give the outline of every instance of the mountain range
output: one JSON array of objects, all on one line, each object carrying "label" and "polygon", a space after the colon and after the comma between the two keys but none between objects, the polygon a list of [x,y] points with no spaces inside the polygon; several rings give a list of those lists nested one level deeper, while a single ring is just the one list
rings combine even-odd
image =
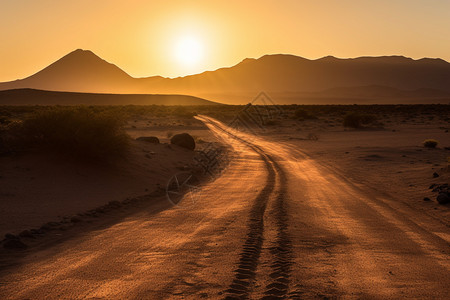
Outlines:
[{"label": "mountain range", "polygon": [[139,94],[186,94],[231,104],[242,104],[250,102],[259,92],[266,91],[277,103],[306,103],[310,104],[347,103],[450,103],[450,63],[440,59],[425,58],[416,60],[400,56],[365,57],[342,59],[330,56],[314,60],[292,55],[279,54],[263,56],[257,59],[246,59],[234,66],[183,77],[171,78],[156,76],[141,78],[134,78],[115,65],[105,61],[90,51],[78,49],[68,54],[37,73],[24,79],[0,83],[0,90],[27,88],[56,91],[92,93]]}]

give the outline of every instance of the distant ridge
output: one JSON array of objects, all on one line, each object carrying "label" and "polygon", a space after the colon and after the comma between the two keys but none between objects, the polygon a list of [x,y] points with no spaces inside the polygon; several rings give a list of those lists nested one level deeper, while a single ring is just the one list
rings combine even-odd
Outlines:
[{"label": "distant ridge", "polygon": [[218,105],[218,103],[192,96],[182,95],[133,94],[103,94],[85,93],[48,91],[32,89],[16,89],[0,91],[0,105],[77,105],[183,105]]},{"label": "distant ridge", "polygon": [[[447,98],[450,91],[450,64],[442,59],[424,58],[416,60],[401,56],[364,57],[342,59],[330,56],[312,60],[293,55],[283,54],[265,55],[257,59],[247,58],[234,66],[173,79],[156,76],[144,78],[133,78],[116,66],[105,61],[90,51],[77,49],[35,74],[24,79],[0,84],[0,90],[23,88],[96,93],[157,94],[188,94],[232,104],[240,104],[248,102],[262,90],[271,95],[277,95],[278,102],[283,103],[283,94],[296,95],[308,94],[334,97],[336,93],[344,97],[351,97],[356,94],[360,97],[372,97],[375,102],[381,97],[385,103],[393,96],[392,103],[399,101],[408,102],[405,98],[412,97],[417,101],[430,102],[442,97]],[[303,99],[299,96],[298,101],[291,97],[289,102],[296,101],[301,104]],[[403,98],[396,101],[396,97]]]}]

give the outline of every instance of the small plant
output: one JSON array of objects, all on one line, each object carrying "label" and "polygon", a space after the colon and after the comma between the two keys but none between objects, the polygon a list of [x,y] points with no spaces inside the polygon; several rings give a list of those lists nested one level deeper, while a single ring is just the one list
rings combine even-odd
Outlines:
[{"label": "small plant", "polygon": [[423,146],[427,148],[436,148],[439,142],[437,140],[431,139],[427,139],[423,141]]}]

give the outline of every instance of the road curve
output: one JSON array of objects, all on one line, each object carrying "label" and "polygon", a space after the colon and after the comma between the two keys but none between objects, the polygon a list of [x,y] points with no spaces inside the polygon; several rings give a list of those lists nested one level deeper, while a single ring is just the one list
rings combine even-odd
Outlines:
[{"label": "road curve", "polygon": [[429,217],[378,192],[353,184],[331,167],[318,163],[291,145],[270,142],[260,137],[237,131],[209,117],[201,116],[201,120],[218,136],[233,147],[233,156],[228,167],[218,179],[205,185],[187,208],[173,207],[163,210],[156,204],[107,228],[90,231],[50,248],[30,253],[15,267],[0,272],[0,299],[156,299],[169,298],[196,299],[203,298],[254,299],[343,297],[348,298],[423,298],[446,299],[450,293],[449,228]]}]

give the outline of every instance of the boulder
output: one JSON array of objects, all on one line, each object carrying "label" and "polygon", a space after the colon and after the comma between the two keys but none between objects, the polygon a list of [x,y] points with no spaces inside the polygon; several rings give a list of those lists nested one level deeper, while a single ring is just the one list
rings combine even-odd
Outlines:
[{"label": "boulder", "polygon": [[158,137],[153,136],[149,136],[147,137],[139,137],[135,140],[140,141],[141,141],[154,144],[159,144],[160,142],[158,138]]},{"label": "boulder", "polygon": [[439,194],[436,199],[439,204],[445,204],[450,203],[450,194],[448,193],[439,193]]},{"label": "boulder", "polygon": [[177,134],[172,137],[171,140],[171,144],[177,145],[179,146],[190,150],[194,150],[195,148],[195,141],[193,137],[190,134],[186,133],[180,133],[182,134]]}]

